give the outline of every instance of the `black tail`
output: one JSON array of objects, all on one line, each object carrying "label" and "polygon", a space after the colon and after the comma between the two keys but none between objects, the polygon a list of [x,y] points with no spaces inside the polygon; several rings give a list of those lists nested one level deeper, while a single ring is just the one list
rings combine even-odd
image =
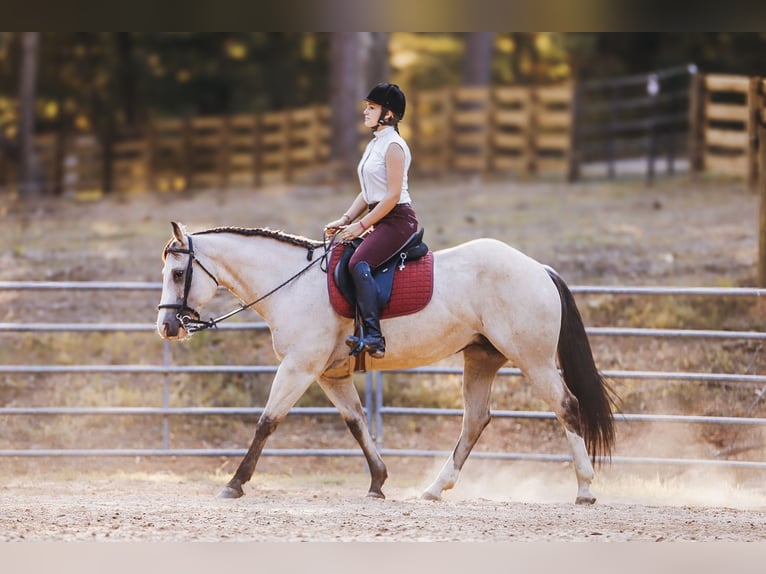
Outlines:
[{"label": "black tail", "polygon": [[610,458],[615,439],[612,407],[614,394],[598,372],[580,313],[570,290],[565,282],[554,270],[546,268],[559,292],[562,306],[562,316],[558,348],[559,361],[565,383],[578,400],[582,437],[592,458],[601,457]]}]

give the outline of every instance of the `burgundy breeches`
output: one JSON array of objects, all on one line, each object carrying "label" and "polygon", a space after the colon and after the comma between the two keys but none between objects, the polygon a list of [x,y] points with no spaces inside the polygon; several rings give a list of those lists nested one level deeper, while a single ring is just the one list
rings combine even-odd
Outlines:
[{"label": "burgundy breeches", "polygon": [[356,250],[349,262],[349,269],[352,270],[357,263],[364,261],[368,263],[373,270],[395,255],[398,251],[418,229],[418,222],[415,212],[410,204],[397,204],[386,216],[374,225],[374,229],[365,236],[361,244]]}]

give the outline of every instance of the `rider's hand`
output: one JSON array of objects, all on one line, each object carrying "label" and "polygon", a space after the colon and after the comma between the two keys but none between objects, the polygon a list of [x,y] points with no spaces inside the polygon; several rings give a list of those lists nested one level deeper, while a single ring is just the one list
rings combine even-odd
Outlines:
[{"label": "rider's hand", "polygon": [[366,231],[365,229],[359,221],[358,221],[349,225],[343,226],[338,230],[338,232],[342,241],[350,241],[358,237],[361,237]]},{"label": "rider's hand", "polygon": [[348,220],[346,217],[341,217],[341,218],[334,220],[325,225],[325,231],[328,236],[333,236],[339,231],[346,227]]},{"label": "rider's hand", "polygon": [[334,225],[333,223],[327,224],[324,229],[325,232],[328,237],[332,237],[339,232],[346,226],[342,225]]}]

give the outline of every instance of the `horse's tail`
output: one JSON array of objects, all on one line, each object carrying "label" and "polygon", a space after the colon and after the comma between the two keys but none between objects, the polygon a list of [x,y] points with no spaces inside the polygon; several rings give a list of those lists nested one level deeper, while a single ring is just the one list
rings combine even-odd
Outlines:
[{"label": "horse's tail", "polygon": [[614,394],[597,369],[582,319],[572,294],[566,283],[553,269],[545,267],[559,292],[562,308],[562,315],[558,347],[559,362],[565,383],[578,400],[581,432],[588,451],[594,460],[598,457],[610,458],[615,438],[612,406]]}]

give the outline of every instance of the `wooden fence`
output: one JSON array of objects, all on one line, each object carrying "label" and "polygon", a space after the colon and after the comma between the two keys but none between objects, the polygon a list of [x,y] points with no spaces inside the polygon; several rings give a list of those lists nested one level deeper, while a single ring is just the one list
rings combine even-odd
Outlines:
[{"label": "wooden fence", "polygon": [[[413,149],[413,175],[426,177],[465,173],[527,176],[545,174],[574,181],[580,174],[581,166],[594,161],[609,162],[609,176],[614,177],[613,161],[634,154],[649,154],[651,178],[655,151],[667,154],[671,168],[674,156],[687,156],[691,172],[743,178],[754,188],[758,179],[757,126],[758,106],[763,103],[763,79],[743,76],[705,75],[674,71],[595,82],[538,87],[468,87],[412,93],[407,118],[400,128]],[[333,177],[328,106],[320,105],[286,111],[228,116],[155,119],[132,134],[120,133],[106,146],[93,133],[40,134],[35,145],[50,191],[97,196],[105,189],[128,192],[247,187]],[[15,187],[13,162],[0,156],[0,189]],[[688,84],[670,89],[669,76],[685,74]],[[663,90],[659,95],[646,92],[653,78],[662,82]],[[370,135],[366,130],[360,130],[360,147]],[[631,96],[628,89],[644,90]]]},{"label": "wooden fence", "polygon": [[697,121],[692,124],[698,127],[692,131],[692,137],[697,139],[692,146],[695,162],[702,172],[745,178],[751,187],[755,186],[758,172],[757,161],[757,112],[761,96],[759,92],[763,83],[762,78],[728,75],[707,75],[701,77],[694,83],[695,95],[695,105],[690,112]]},{"label": "wooden fence", "polygon": [[[106,147],[93,133],[77,133],[62,137],[54,133],[37,136],[36,147],[50,190],[85,197],[108,188],[119,192],[176,191],[187,189],[222,189],[233,186],[253,186],[298,181],[303,177],[316,177],[319,172],[331,176],[329,107],[321,105],[287,111],[229,116],[154,119],[133,135],[119,134]],[[462,88],[417,93],[411,97],[409,119],[400,126],[417,159],[413,166],[413,175],[430,176],[451,173],[567,173],[571,147],[570,138],[572,89],[570,85],[533,88],[503,87]],[[14,169],[0,167],[0,185],[13,186]],[[360,129],[360,149],[365,145],[370,132]]]},{"label": "wooden fence", "polygon": [[416,94],[413,100],[413,123],[404,134],[412,146],[413,156],[417,158],[414,168],[418,175],[437,175],[451,172],[528,174],[552,171],[563,175],[567,173],[571,148],[570,129],[572,122],[572,86],[568,85],[530,88],[522,87],[465,87],[441,91],[432,91]]},{"label": "wooden fence", "polygon": [[674,173],[677,161],[684,153],[689,125],[688,107],[691,100],[691,85],[689,79],[696,69],[692,66],[682,66],[651,73],[588,81],[578,84],[575,96],[575,122],[573,138],[575,154],[572,158],[570,180],[579,179],[583,168],[597,166],[611,179],[617,177],[618,171],[623,169],[644,174],[648,184],[654,180],[655,165],[661,159],[665,159],[668,173]]}]

